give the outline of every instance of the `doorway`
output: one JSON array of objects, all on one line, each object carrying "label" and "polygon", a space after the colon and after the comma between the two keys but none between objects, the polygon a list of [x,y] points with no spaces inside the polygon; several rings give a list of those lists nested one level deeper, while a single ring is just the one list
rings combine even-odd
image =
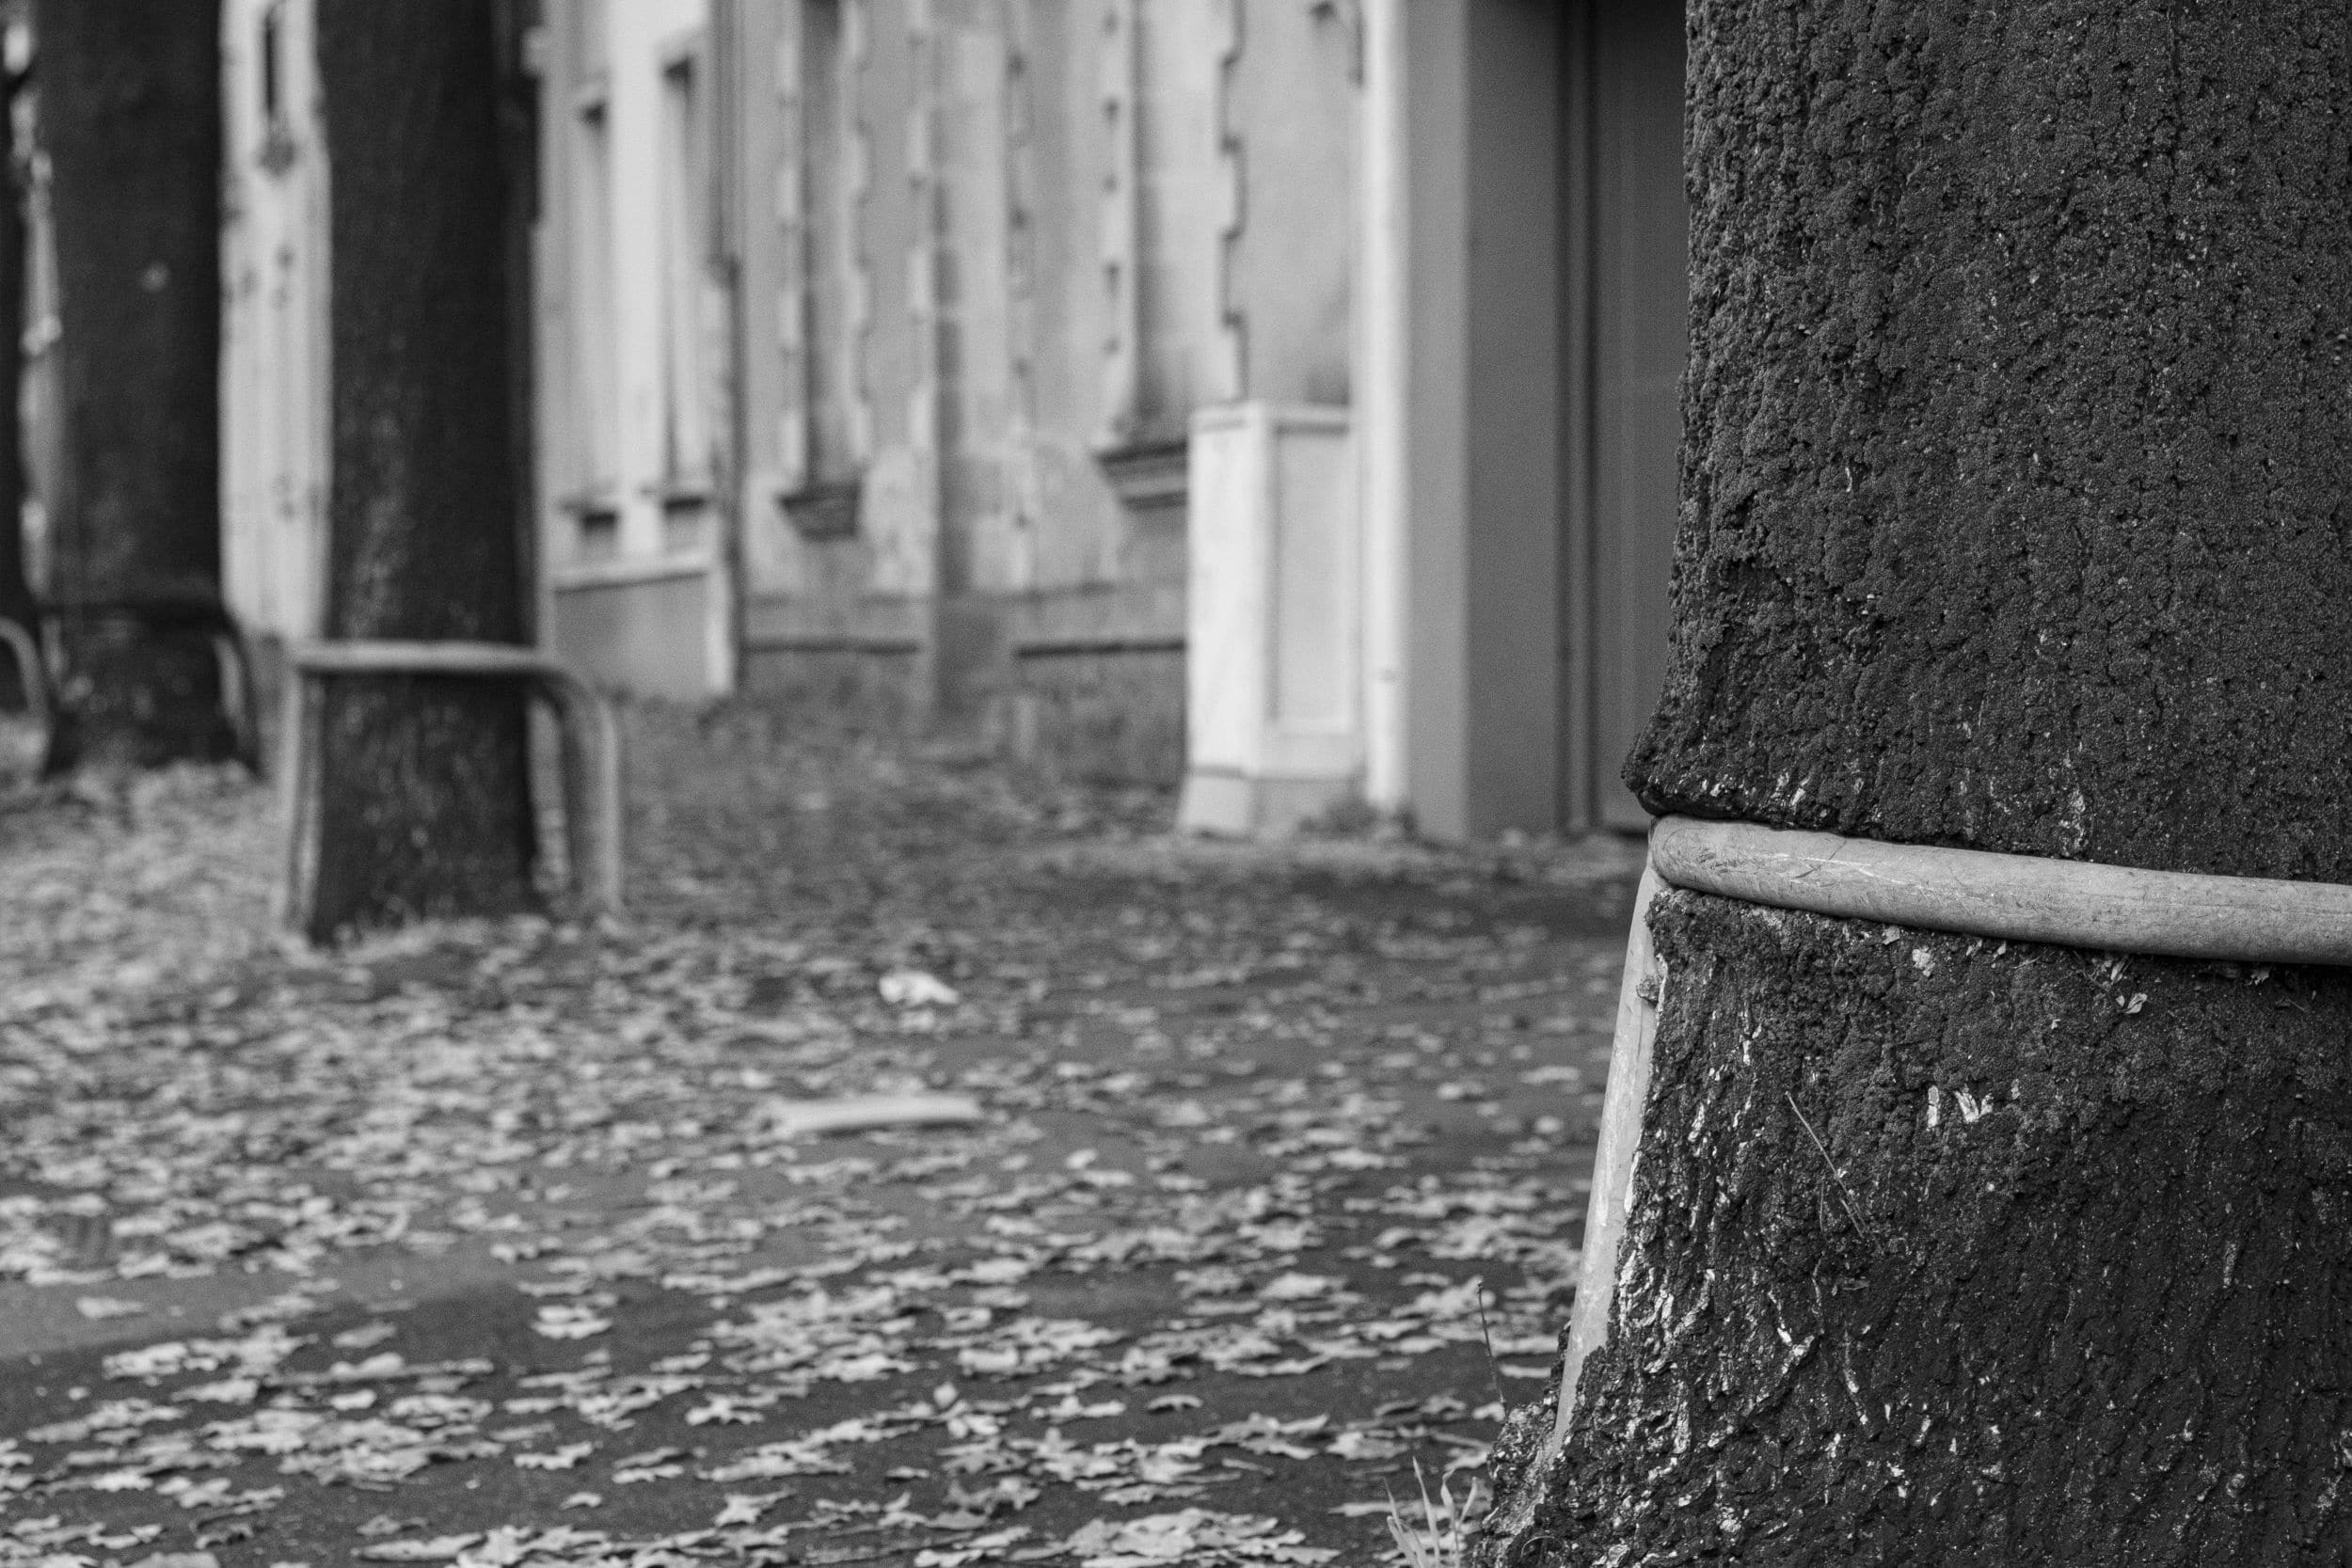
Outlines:
[{"label": "doorway", "polygon": [[1667,591],[1677,510],[1680,420],[1678,388],[1687,348],[1687,214],[1682,159],[1684,41],[1681,0],[1579,0],[1564,16],[1560,182],[1562,347],[1562,823],[1641,831],[1648,818],[1618,776],[1625,758],[1657,702],[1664,675],[1670,618]]}]

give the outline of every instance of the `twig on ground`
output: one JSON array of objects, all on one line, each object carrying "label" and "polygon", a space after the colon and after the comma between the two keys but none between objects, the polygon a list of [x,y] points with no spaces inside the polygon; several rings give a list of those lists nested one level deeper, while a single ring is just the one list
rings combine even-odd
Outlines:
[{"label": "twig on ground", "polygon": [[766,1116],[776,1134],[785,1137],[914,1126],[977,1124],[984,1118],[980,1105],[967,1095],[919,1093],[897,1095],[851,1095],[827,1100],[773,1100],[766,1106]]},{"label": "twig on ground", "polygon": [[1485,1304],[1485,1291],[1482,1284],[1476,1292],[1480,1324],[1491,1386],[1498,1403],[1507,1408],[1508,1402],[1500,1381],[1499,1359],[1493,1345],[1491,1330]]}]

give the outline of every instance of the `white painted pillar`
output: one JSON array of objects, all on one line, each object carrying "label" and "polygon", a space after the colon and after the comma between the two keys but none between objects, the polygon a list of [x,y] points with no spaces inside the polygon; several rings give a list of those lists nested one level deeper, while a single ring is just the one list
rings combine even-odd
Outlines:
[{"label": "white painted pillar", "polygon": [[1250,402],[1196,410],[1188,443],[1187,768],[1177,817],[1182,830],[1232,835],[1274,835],[1290,832],[1355,795],[1361,773],[1359,516],[1347,409]]}]

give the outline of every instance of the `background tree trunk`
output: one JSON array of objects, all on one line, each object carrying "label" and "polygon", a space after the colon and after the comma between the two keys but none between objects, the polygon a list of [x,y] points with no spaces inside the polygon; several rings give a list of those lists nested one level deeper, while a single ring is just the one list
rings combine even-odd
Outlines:
[{"label": "background tree trunk", "polygon": [[221,109],[218,0],[35,0],[41,148],[49,160],[58,284],[58,357],[71,510],[52,521],[54,584],[65,642],[64,693],[73,710],[53,743],[53,768],[86,759],[143,766],[182,757],[227,757],[235,744],[223,714],[212,636],[220,620],[219,404]]},{"label": "background tree trunk", "polygon": [[[520,641],[525,626],[509,398],[509,286],[496,41],[492,0],[318,0],[317,37],[330,174],[332,420],[328,630],[336,638]],[[323,703],[317,879],[306,924],[318,940],[349,927],[442,913],[507,911],[531,902],[532,845],[524,700],[520,690],[441,678],[335,677]]]},{"label": "background tree trunk", "polygon": [[[19,405],[23,378],[27,225],[24,192],[13,139],[14,110],[24,79],[11,71],[0,87],[0,617],[37,632],[38,619],[27,574],[22,516],[25,491],[25,463]],[[22,673],[11,660],[0,660],[0,705],[13,706],[25,701]],[[0,27],[8,20],[0,10]]]},{"label": "background tree trunk", "polygon": [[[1917,842],[2200,871],[2352,881],[2352,401],[2344,396],[2352,332],[2352,34],[2331,0],[2152,8],[2136,0],[2028,0],[2008,7],[1696,0],[1691,8],[1692,335],[1671,677],[1627,776],[1651,808]],[[1651,923],[1668,974],[1609,1345],[1585,1365],[1565,1449],[1549,1474],[1527,1474],[1524,1441],[1498,1469],[1507,1496],[1488,1560],[2153,1564],[2344,1560],[2352,1531],[2352,978],[1980,942],[1669,894]]]}]

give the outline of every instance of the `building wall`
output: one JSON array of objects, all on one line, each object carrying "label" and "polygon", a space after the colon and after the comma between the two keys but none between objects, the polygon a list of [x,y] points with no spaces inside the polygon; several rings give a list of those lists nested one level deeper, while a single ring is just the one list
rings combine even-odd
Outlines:
[{"label": "building wall", "polygon": [[[1264,825],[1354,787],[1443,835],[1641,820],[1613,771],[1655,687],[1672,516],[1680,306],[1674,0],[1295,3],[1285,0],[574,0],[545,8],[533,326],[543,635],[610,684],[691,700],[746,684],[859,714],[977,725],[1089,773],[1168,780],[1183,772],[1263,775],[1232,818]],[[317,631],[326,488],[326,198],[306,0],[225,0],[224,556],[230,606],[263,644]],[[1266,430],[1271,445],[1224,444],[1267,472],[1349,441],[1348,481],[1237,489],[1190,430]],[[1211,607],[1194,544],[1215,538],[1265,553],[1259,599]],[[1346,667],[1359,697],[1299,729],[1286,673]],[[1202,682],[1198,647],[1263,645],[1263,682]],[[1259,727],[1247,767],[1211,754],[1217,723]],[[1253,516],[1195,516],[1195,505],[1248,492]]]},{"label": "building wall", "polygon": [[1356,26],[1341,6],[1279,5],[1244,8],[1242,32],[1226,68],[1224,134],[1232,145],[1238,199],[1226,240],[1225,309],[1240,360],[1240,395],[1279,404],[1334,406],[1350,403],[1352,289],[1359,43]]},{"label": "building wall", "polygon": [[[548,10],[541,332],[548,619],[564,649],[615,683],[682,694],[726,684],[723,658],[653,657],[659,626],[694,603],[706,626],[740,633],[741,680],[750,688],[830,703],[850,689],[872,708],[986,729],[1089,769],[1173,779],[1183,764],[1188,428],[1198,411],[1248,401],[1343,406],[1350,387],[1351,194],[1358,44],[1348,8],[1252,0],[585,0]],[[665,477],[643,433],[659,425],[662,277],[651,249],[664,202],[658,135],[644,129],[667,40],[699,27],[713,75],[733,82],[707,199],[739,214],[719,266],[731,374],[723,505],[648,502]],[[675,585],[707,558],[700,597]],[[739,565],[739,622],[726,578]]]},{"label": "building wall", "polygon": [[1560,444],[1561,422],[1561,8],[1551,0],[1470,0],[1467,282],[1467,540],[1465,591],[1472,607],[1459,670],[1470,784],[1461,807],[1469,832],[1549,829],[1557,821],[1562,623]]},{"label": "building wall", "polygon": [[1510,830],[1644,828],[1647,818],[1615,779],[1627,743],[1654,701],[1667,636],[1666,578],[1676,520],[1678,377],[1685,338],[1679,0],[1465,0],[1457,6],[1368,0],[1365,197],[1363,345],[1368,795],[1440,837],[1474,837]]},{"label": "building wall", "polygon": [[713,38],[711,0],[571,0],[547,8],[541,56],[541,231],[536,242],[541,554],[548,602],[541,612],[559,650],[606,684],[687,701],[726,690],[734,678],[735,641],[730,580],[731,372],[738,357],[720,213],[730,193],[719,160],[732,139],[722,125],[735,55]]},{"label": "building wall", "polygon": [[[1185,431],[1196,409],[1251,396],[1329,404],[1347,395],[1352,36],[1340,9],[1273,0],[608,0],[548,8],[540,326],[546,548],[553,597],[594,593],[604,606],[634,580],[675,609],[685,596],[662,587],[706,555],[712,583],[739,559],[744,684],[818,698],[842,690],[846,666],[872,666],[855,684],[916,715],[989,727],[1049,752],[1069,746],[1122,760],[1102,766],[1172,778],[1181,759]],[[664,478],[641,432],[657,424],[660,278],[633,212],[661,210],[644,111],[663,39],[700,26],[718,72],[739,83],[713,177],[740,219],[728,240],[727,343],[740,419],[728,420],[730,494],[690,529],[638,493]],[[685,666],[589,628],[610,619],[552,612],[565,649],[620,683],[672,690]],[[583,190],[584,148],[601,135],[605,196]],[[599,439],[620,455],[590,463]]]},{"label": "building wall", "polygon": [[1666,0],[1595,0],[1581,71],[1591,103],[1592,147],[1563,187],[1566,199],[1582,204],[1590,235],[1589,297],[1581,307],[1592,328],[1588,355],[1580,367],[1593,418],[1568,451],[1570,469],[1581,467],[1586,481],[1576,499],[1588,510],[1589,581],[1570,608],[1589,653],[1589,685],[1565,711],[1595,763],[1587,800],[1568,802],[1581,819],[1619,829],[1644,828],[1647,816],[1617,775],[1663,689],[1670,612],[1667,594],[1677,508],[1681,425],[1679,378],[1686,354],[1688,216],[1682,186],[1680,86],[1684,64],[1680,9]]},{"label": "building wall", "polygon": [[[1302,669],[1318,626],[1355,626],[1358,699],[1315,766],[1445,834],[1626,818],[1612,755],[1641,709],[1661,633],[1680,296],[1669,286],[1679,214],[1671,59],[1635,78],[1599,60],[1615,17],[1672,42],[1672,0],[568,0],[546,8],[532,56],[541,92],[532,322],[542,635],[610,685],[691,700],[746,686],[874,714],[976,726],[1089,772],[1172,780],[1185,766],[1187,641],[1201,625],[1270,641],[1266,670]],[[315,633],[326,486],[326,198],[306,0],[224,0],[229,142],[224,474],[230,603],[265,639]],[[1299,505],[1269,502],[1245,532],[1273,552],[1327,538],[1345,590],[1311,614],[1194,615],[1190,539],[1232,532],[1193,526],[1196,421],[1272,433],[1261,467],[1351,442],[1340,481]],[[1609,292],[1609,260],[1657,286]]]}]

